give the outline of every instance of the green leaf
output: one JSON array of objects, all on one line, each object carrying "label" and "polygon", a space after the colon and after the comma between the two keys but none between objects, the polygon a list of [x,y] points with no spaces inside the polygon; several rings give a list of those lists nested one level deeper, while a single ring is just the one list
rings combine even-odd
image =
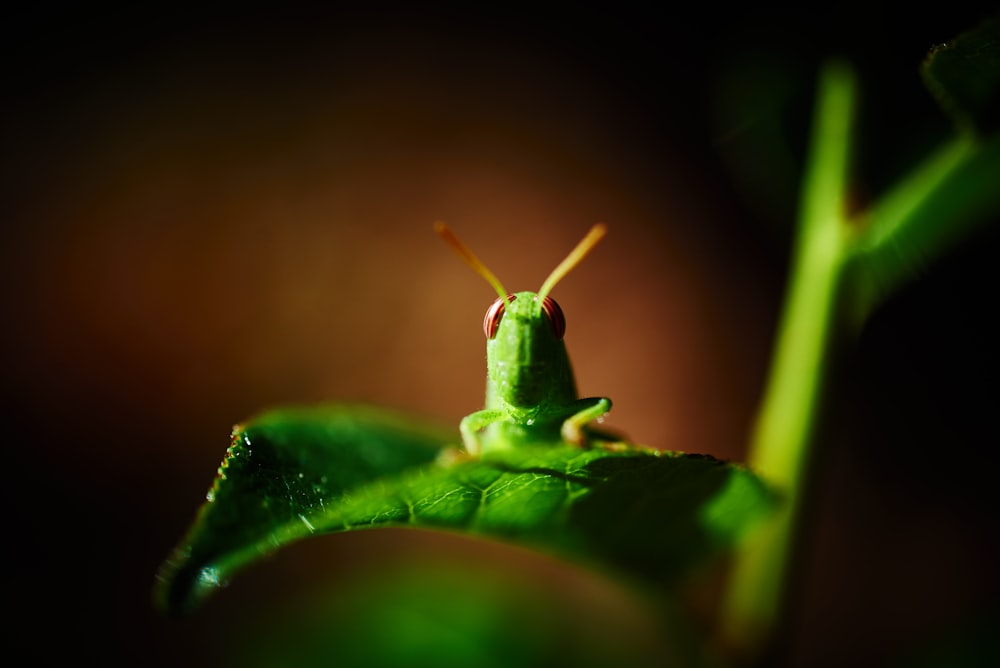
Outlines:
[{"label": "green leaf", "polygon": [[[353,668],[380,668],[421,666],[495,668],[564,666],[602,668],[606,666],[645,668],[655,665],[693,665],[678,660],[679,653],[665,634],[656,609],[635,593],[618,587],[602,578],[571,569],[560,569],[558,578],[532,560],[518,560],[505,564],[475,562],[461,556],[439,555],[431,559],[421,559],[331,585],[318,576],[305,597],[297,597],[293,605],[272,607],[246,625],[244,634],[219,640],[234,666],[245,668],[284,666],[349,666]],[[682,638],[697,637],[688,628]]]},{"label": "green leaf", "polygon": [[436,457],[444,440],[431,428],[407,430],[404,419],[368,409],[328,409],[266,415],[236,429],[219,476],[189,533],[159,574],[158,601],[169,610],[179,613],[197,604],[241,568],[288,543],[313,535],[382,527],[418,527],[454,530],[521,543],[587,562],[608,566],[634,577],[668,584],[675,583],[696,564],[736,538],[750,522],[769,510],[770,498],[761,483],[747,470],[706,457],[625,447],[584,449],[561,444],[493,452],[479,459]]},{"label": "green leaf", "polygon": [[1000,18],[995,18],[986,21],[977,28],[933,49],[924,62],[922,72],[925,83],[944,110],[954,121],[960,130],[983,136],[990,135],[1000,130]]},{"label": "green leaf", "polygon": [[233,429],[230,447],[190,531],[160,570],[155,596],[160,607],[173,611],[183,611],[225,582],[236,568],[278,547],[277,532],[291,523],[307,527],[308,519],[331,500],[380,477],[433,461],[446,444],[457,442],[457,430],[450,430],[383,409],[364,406],[320,406],[273,410]]}]

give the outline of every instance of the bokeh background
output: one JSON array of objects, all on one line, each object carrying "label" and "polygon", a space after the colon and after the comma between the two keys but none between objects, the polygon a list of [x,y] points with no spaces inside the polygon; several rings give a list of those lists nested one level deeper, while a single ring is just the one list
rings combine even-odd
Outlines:
[{"label": "bokeh background", "polygon": [[[481,563],[551,587],[575,614],[589,607],[636,623],[603,626],[610,635],[642,627],[642,613],[605,582],[511,548],[416,532],[358,533],[296,546],[247,575],[193,620],[164,620],[149,607],[155,568],[187,526],[224,453],[231,425],[271,405],[363,400],[454,422],[481,405],[485,370],[480,320],[494,294],[430,232],[434,220],[446,220],[512,290],[534,289],[592,224],[608,222],[608,239],[554,291],[568,318],[567,340],[582,393],[614,398],[609,425],[648,445],[740,460],[764,379],[782,291],[816,65],[832,54],[856,63],[864,86],[858,197],[872,196],[950,131],[922,86],[916,68],[929,48],[978,23],[977,9],[909,17],[867,6],[816,11],[688,9],[680,15],[630,6],[541,8],[385,5],[375,8],[118,6],[84,7],[49,5],[10,13],[5,20],[0,179],[0,279],[5,316],[0,341],[8,519],[6,597],[14,631],[37,657],[98,658],[103,665],[218,665],[261,613],[299,608],[304,597],[415,563]],[[997,280],[988,271],[999,237],[989,230],[937,267],[924,267],[916,283],[871,322],[839,369],[817,485],[817,504],[783,649],[791,665],[859,665],[906,656],[919,640],[967,627],[995,604],[996,529],[987,504],[990,466],[995,468],[996,326],[989,324]]]}]

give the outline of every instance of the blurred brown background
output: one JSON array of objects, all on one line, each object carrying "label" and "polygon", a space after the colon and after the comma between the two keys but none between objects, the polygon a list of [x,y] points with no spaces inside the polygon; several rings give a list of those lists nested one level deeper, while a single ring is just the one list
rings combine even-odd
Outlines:
[{"label": "blurred brown background", "polygon": [[[232,424],[270,405],[363,400],[454,422],[481,405],[485,368],[480,321],[493,293],[430,232],[433,220],[446,220],[512,290],[534,289],[592,224],[606,220],[611,230],[603,244],[554,291],[569,320],[567,339],[582,394],[613,397],[610,425],[651,446],[740,459],[763,380],[784,277],[790,222],[815,65],[831,52],[855,59],[866,84],[863,177],[874,192],[947,131],[914,70],[929,47],[976,23],[975,11],[904,28],[889,14],[753,12],[729,17],[656,15],[624,6],[599,11],[382,7],[379,11],[293,8],[48,8],[14,14],[7,23],[2,140],[3,399],[10,516],[8,586],[16,628],[45,628],[39,656],[62,649],[112,665],[199,665],[210,660],[215,641],[239,626],[238,614],[286,586],[308,588],[310,569],[328,569],[339,578],[413,555],[495,560],[491,548],[421,535],[359,535],[295,549],[240,581],[200,619],[178,623],[154,616],[147,603],[153,572],[191,518],[215,472]],[[958,466],[940,490],[940,465],[897,464],[928,429],[891,416],[921,414],[920,400],[945,412],[933,420],[960,445],[914,458],[984,456],[982,444],[995,438],[976,401],[944,401],[901,387],[963,385],[997,363],[974,308],[988,279],[956,261],[872,327],[844,376],[832,438],[847,443],[830,455],[820,508],[824,524],[805,568],[817,583],[801,594],[811,602],[788,643],[794,662],[897,655],[912,635],[953,624],[992,600],[994,540],[974,511],[983,500]],[[773,122],[787,141],[756,162],[748,138]],[[977,372],[939,361],[970,337],[979,348]],[[855,624],[875,599],[884,628]],[[865,403],[889,395],[901,397],[901,414]],[[748,156],[750,171],[742,181],[729,170]],[[946,336],[925,324],[950,321]],[[897,438],[869,462],[868,451]]]}]

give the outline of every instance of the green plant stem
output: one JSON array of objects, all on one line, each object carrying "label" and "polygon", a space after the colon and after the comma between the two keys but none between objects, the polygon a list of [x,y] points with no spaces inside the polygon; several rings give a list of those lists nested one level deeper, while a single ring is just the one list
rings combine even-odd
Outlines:
[{"label": "green plant stem", "polygon": [[843,270],[852,233],[844,208],[855,99],[855,83],[852,71],[842,63],[830,63],[821,71],[809,162],[805,175],[794,261],[769,379],[747,461],[783,496],[780,511],[739,547],[724,598],[721,623],[722,642],[736,655],[751,658],[763,649],[780,618],[811,443],[818,409]]}]

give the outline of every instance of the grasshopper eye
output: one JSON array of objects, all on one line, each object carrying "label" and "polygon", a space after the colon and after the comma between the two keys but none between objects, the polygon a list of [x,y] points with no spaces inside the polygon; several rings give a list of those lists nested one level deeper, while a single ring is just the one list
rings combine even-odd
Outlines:
[{"label": "grasshopper eye", "polygon": [[483,325],[485,336],[491,341],[496,335],[501,320],[505,310],[506,303],[515,299],[516,295],[512,294],[508,294],[506,298],[499,298],[495,300],[488,310],[484,318]]},{"label": "grasshopper eye", "polygon": [[549,321],[554,336],[556,340],[561,340],[565,333],[566,324],[564,315],[559,303],[547,296],[542,299],[542,309]]}]

